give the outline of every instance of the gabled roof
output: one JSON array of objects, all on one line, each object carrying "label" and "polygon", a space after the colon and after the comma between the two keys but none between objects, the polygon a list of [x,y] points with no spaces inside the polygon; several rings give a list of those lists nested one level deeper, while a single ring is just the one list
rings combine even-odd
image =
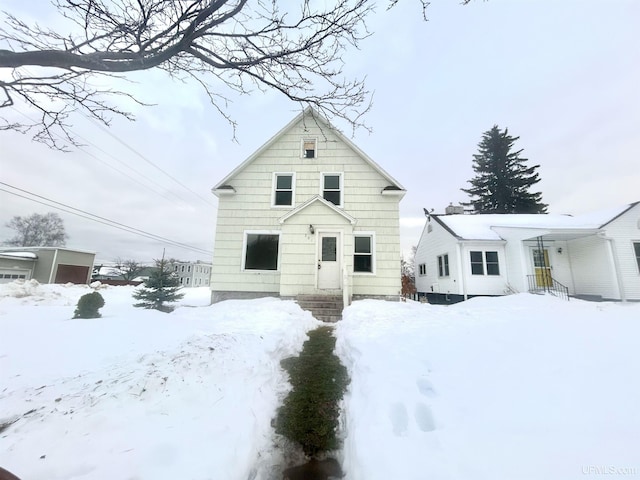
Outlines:
[{"label": "gabled roof", "polygon": [[310,117],[318,126],[329,129],[342,141],[382,176],[394,186],[403,191],[405,190],[403,186],[374,161],[365,153],[330,123],[330,122],[311,107],[307,107],[304,111],[299,114],[263,145],[228,175],[213,187],[212,191],[219,189],[228,184],[230,180],[274,144],[288,131],[295,125],[306,117]]},{"label": "gabled roof", "polygon": [[347,221],[353,225],[356,225],[357,219],[343,211],[343,210],[337,207],[332,203],[326,200],[318,195],[316,195],[311,198],[302,204],[292,210],[288,212],[279,219],[279,223],[282,224],[287,220],[313,204],[319,202],[347,220]]},{"label": "gabled roof", "polygon": [[461,240],[503,240],[495,228],[528,229],[542,229],[554,231],[584,231],[585,233],[597,231],[622,215],[635,206],[640,202],[635,202],[623,206],[576,216],[552,214],[487,214],[429,215],[439,224],[455,237]]}]

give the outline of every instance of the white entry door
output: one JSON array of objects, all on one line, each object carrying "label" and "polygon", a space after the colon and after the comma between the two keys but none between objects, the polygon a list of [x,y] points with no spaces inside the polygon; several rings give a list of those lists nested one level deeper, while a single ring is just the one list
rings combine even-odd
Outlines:
[{"label": "white entry door", "polygon": [[338,233],[320,233],[318,247],[319,247],[318,258],[318,289],[340,289],[341,270],[340,253],[340,238]]}]

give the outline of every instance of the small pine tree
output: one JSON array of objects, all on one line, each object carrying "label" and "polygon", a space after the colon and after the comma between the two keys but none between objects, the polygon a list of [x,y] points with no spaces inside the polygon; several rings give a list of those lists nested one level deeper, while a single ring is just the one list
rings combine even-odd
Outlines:
[{"label": "small pine tree", "polygon": [[525,167],[526,159],[520,157],[522,149],[515,152],[510,151],[519,137],[512,137],[508,135],[508,129],[501,131],[496,124],[492,129],[484,133],[481,141],[478,145],[480,153],[473,155],[473,170],[477,175],[468,182],[473,186],[468,189],[460,189],[471,197],[471,201],[463,205],[472,205],[475,213],[546,213],[546,204],[542,203],[542,193],[529,193],[530,188],[541,180],[535,170],[540,166]]},{"label": "small pine tree", "polygon": [[134,306],[149,309],[155,309],[167,313],[172,311],[173,307],[165,304],[175,302],[183,298],[184,294],[180,292],[181,288],[178,277],[171,269],[168,261],[164,260],[164,253],[161,260],[156,260],[156,268],[150,273],[149,278],[140,289],[133,293],[134,299],[139,300]]},{"label": "small pine tree", "polygon": [[73,318],[81,318],[85,319],[94,318],[100,318],[101,316],[98,310],[106,304],[100,293],[96,292],[88,293],[79,298]]}]

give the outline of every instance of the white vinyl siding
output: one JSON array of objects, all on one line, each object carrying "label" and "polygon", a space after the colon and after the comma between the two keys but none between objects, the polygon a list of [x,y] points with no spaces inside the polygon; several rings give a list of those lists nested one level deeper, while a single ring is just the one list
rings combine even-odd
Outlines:
[{"label": "white vinyl siding", "polygon": [[[299,205],[315,196],[322,196],[322,173],[341,174],[341,209],[357,219],[358,231],[375,232],[375,275],[359,275],[350,280],[353,295],[398,295],[400,291],[400,275],[399,196],[382,196],[381,191],[391,183],[330,129],[322,129],[309,120],[295,124],[225,182],[234,188],[236,194],[219,197],[215,236],[211,286],[213,291],[242,291],[278,293],[292,295],[299,291],[314,288],[317,266],[315,262],[315,235],[309,234],[309,226],[344,229],[343,264],[351,274],[353,270],[353,226],[325,206],[314,205],[280,225],[279,220],[286,212],[286,208],[273,208],[273,172],[295,173],[295,204]],[[281,231],[280,246],[280,270],[258,274],[242,269],[244,230]],[[303,139],[317,138],[315,161],[300,161]],[[284,232],[288,227],[292,229],[291,239]],[[286,263],[289,277],[283,277]]]}]

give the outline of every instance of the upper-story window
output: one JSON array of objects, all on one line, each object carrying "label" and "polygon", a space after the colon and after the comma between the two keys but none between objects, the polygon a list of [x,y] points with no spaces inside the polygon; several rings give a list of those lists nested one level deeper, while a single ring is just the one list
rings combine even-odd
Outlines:
[{"label": "upper-story window", "polygon": [[343,206],[342,183],[342,173],[322,173],[322,197],[326,200],[338,206]]},{"label": "upper-story window", "polygon": [[636,259],[636,261],[638,268],[639,273],[640,271],[640,242],[633,242],[634,251]]},{"label": "upper-story window", "polygon": [[302,154],[303,158],[317,158],[317,143],[316,139],[303,139]]},{"label": "upper-story window", "polygon": [[293,206],[294,196],[294,187],[295,177],[293,173],[274,173],[274,179],[273,206]]}]

